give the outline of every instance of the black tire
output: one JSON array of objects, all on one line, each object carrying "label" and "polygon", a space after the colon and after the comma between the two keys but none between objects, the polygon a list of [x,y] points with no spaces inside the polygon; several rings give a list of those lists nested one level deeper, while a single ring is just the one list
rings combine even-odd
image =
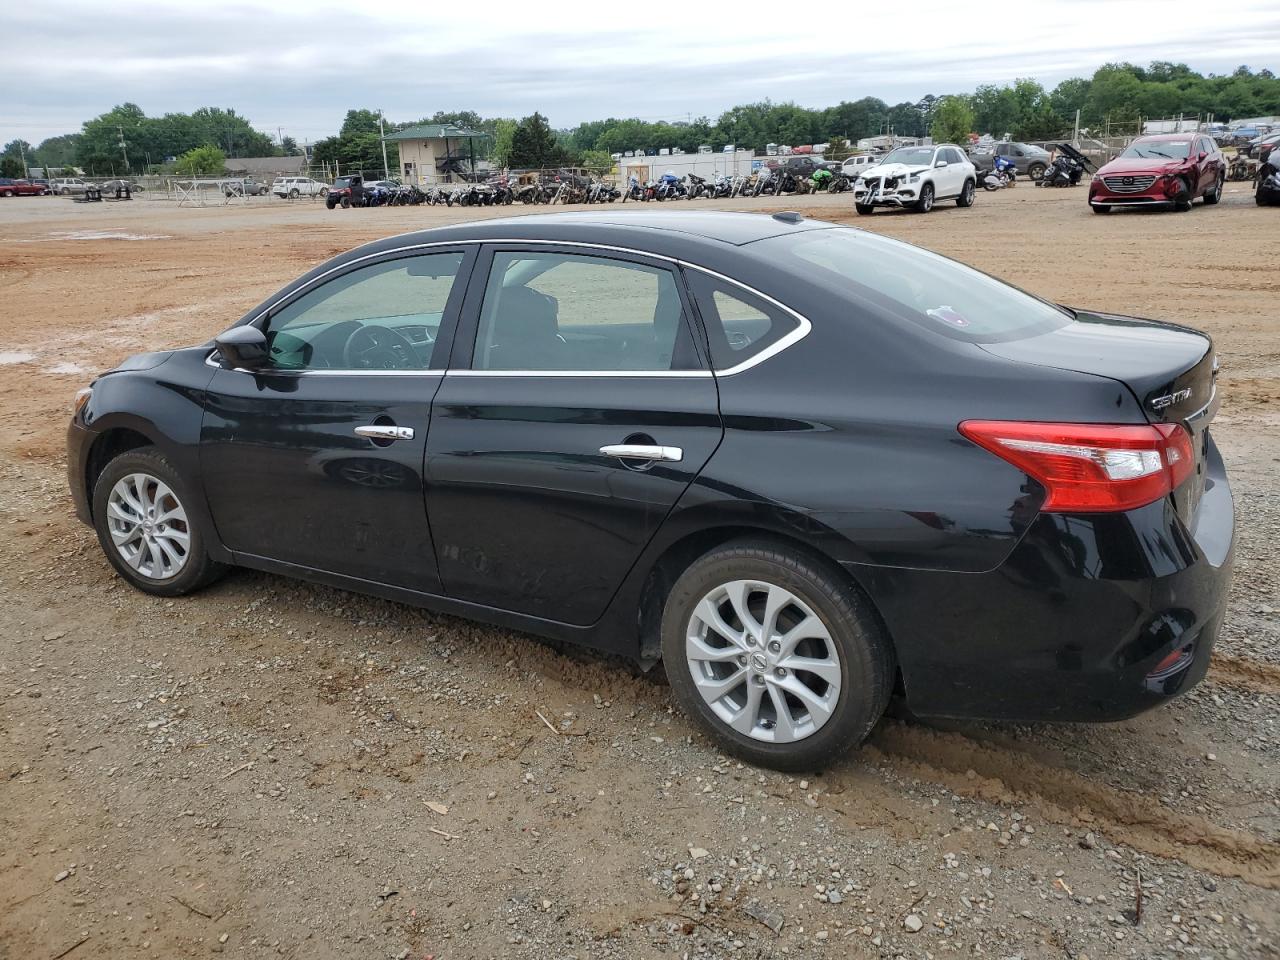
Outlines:
[{"label": "black tire", "polygon": [[1173,207],[1179,212],[1186,212],[1192,210],[1192,202],[1193,196],[1190,185],[1184,178],[1179,178],[1182,188],[1179,194],[1180,199],[1176,200]]},{"label": "black tire", "polygon": [[3,190],[3,197],[12,197],[15,193],[11,190]]},{"label": "black tire", "polygon": [[913,211],[919,213],[928,213],[933,207],[935,192],[932,183],[926,183],[922,185],[919,197],[912,207]]},{"label": "black tire", "polygon": [[1027,169],[1027,175],[1034,182],[1039,183],[1044,177],[1045,165],[1042,163],[1033,163]]},{"label": "black tire", "polygon": [[59,193],[63,196],[68,196],[71,194],[71,190],[66,187],[62,187]]},{"label": "black tire", "polygon": [[321,187],[318,194],[322,198],[327,198],[330,192],[328,187]]},{"label": "black tire", "polygon": [[1221,200],[1225,175],[1221,175],[1216,179],[1214,188],[1209,192],[1204,195],[1203,201],[1205,205],[1216,205]]},{"label": "black tire", "polygon": [[962,208],[971,207],[974,203],[976,192],[976,187],[973,180],[966,180],[961,193],[956,201],[957,206]]},{"label": "black tire", "polygon": [[[679,578],[665,602],[661,630],[664,666],[673,691],[682,708],[704,725],[712,739],[725,750],[754,764],[793,771],[822,769],[848,750],[862,743],[881,717],[889,701],[896,669],[893,651],[868,600],[854,584],[818,556],[767,541],[741,540],[718,547],[692,563]],[[775,744],[735,731],[711,709],[697,689],[685,652],[686,634],[693,612],[703,598],[721,584],[746,579],[780,586],[799,598],[817,615],[831,636],[840,664],[840,691],[830,718],[814,732],[792,742]]]},{"label": "black tire", "polygon": [[1107,205],[1092,205],[1092,209],[1095,214],[1107,214],[1111,212],[1111,206]]},{"label": "black tire", "polygon": [[297,188],[291,188],[288,193],[288,197],[291,199],[296,199],[299,197],[300,193]]},{"label": "black tire", "polygon": [[855,204],[855,210],[858,215],[871,215],[874,211],[874,205],[870,204]]},{"label": "black tire", "polygon": [[[185,483],[163,454],[153,447],[141,447],[123,453],[111,460],[102,471],[94,485],[92,504],[92,517],[100,544],[108,560],[122,578],[139,590],[152,595],[169,597],[183,595],[207,586],[226,572],[226,566],[211,559],[205,550],[205,534],[194,517],[195,498],[188,493]],[[145,473],[167,484],[188,513],[187,533],[189,539],[185,564],[177,574],[168,579],[154,579],[132,568],[121,555],[113,542],[107,524],[108,497],[116,483],[131,473]]]},{"label": "black tire", "polygon": [[332,210],[337,206],[338,198],[334,196],[326,196],[325,203],[327,209]]},{"label": "black tire", "polygon": [[343,209],[349,209],[352,205],[352,201],[350,196],[346,195],[341,197],[340,203]]}]

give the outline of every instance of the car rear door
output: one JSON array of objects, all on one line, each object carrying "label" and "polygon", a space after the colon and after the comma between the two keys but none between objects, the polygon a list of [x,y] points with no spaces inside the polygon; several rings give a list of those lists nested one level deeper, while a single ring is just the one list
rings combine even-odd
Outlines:
[{"label": "car rear door", "polygon": [[707,365],[705,340],[694,322],[678,265],[666,260],[595,247],[516,243],[489,246],[477,262],[449,369],[434,402],[427,451],[427,502],[443,585],[450,596],[466,601],[581,626],[597,621],[647,543],[716,448],[723,435],[715,380]]},{"label": "car rear door", "polygon": [[394,252],[351,264],[274,306],[256,323],[266,330],[272,365],[257,371],[219,368],[209,385],[201,434],[201,472],[216,531],[227,548],[249,557],[430,593],[441,592],[425,507],[422,473],[432,399],[443,375],[450,335],[474,255],[474,247]]}]

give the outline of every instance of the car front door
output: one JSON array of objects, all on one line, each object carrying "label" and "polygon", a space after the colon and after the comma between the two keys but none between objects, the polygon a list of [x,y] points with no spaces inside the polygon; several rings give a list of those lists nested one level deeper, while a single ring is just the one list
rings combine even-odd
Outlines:
[{"label": "car front door", "polygon": [[267,332],[271,365],[258,371],[219,368],[209,385],[201,436],[201,472],[217,534],[228,549],[253,557],[429,593],[439,593],[440,585],[425,507],[422,473],[431,402],[442,378],[449,338],[475,250],[435,249],[413,253],[394,253],[358,263],[294,294],[255,322]]},{"label": "car front door", "polygon": [[722,438],[716,384],[705,359],[705,339],[691,318],[680,270],[671,262],[592,247],[516,244],[488,248],[477,265],[450,366],[435,400],[427,452],[427,502],[444,588],[457,599],[576,625],[595,623],[665,517],[710,457]]}]

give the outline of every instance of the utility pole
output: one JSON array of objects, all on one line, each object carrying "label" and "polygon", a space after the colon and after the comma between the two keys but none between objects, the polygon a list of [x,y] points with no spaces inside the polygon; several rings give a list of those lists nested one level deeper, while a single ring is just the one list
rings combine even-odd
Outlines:
[{"label": "utility pole", "polygon": [[25,157],[25,149],[24,142],[18,137],[18,142],[23,170],[22,177],[26,180],[28,173],[28,169]]},{"label": "utility pole", "polygon": [[119,141],[119,146],[121,147],[124,161],[124,167],[126,174],[129,170],[129,163],[127,153],[127,148],[122,126],[123,125],[118,125]]},{"label": "utility pole", "polygon": [[1080,110],[1078,107],[1075,114],[1075,120],[1072,145],[1078,149],[1079,147]]},{"label": "utility pole", "polygon": [[384,136],[383,113],[380,107],[379,112],[379,126],[380,140],[384,171],[384,180],[390,179],[386,148]]}]

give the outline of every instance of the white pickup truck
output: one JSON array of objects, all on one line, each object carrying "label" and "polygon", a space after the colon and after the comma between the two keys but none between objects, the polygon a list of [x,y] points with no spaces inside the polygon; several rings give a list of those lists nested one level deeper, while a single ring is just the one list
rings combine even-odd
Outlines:
[{"label": "white pickup truck", "polygon": [[292,199],[304,196],[325,198],[329,191],[329,186],[319,181],[306,177],[280,177],[275,179],[272,185],[271,192],[278,197]]}]

